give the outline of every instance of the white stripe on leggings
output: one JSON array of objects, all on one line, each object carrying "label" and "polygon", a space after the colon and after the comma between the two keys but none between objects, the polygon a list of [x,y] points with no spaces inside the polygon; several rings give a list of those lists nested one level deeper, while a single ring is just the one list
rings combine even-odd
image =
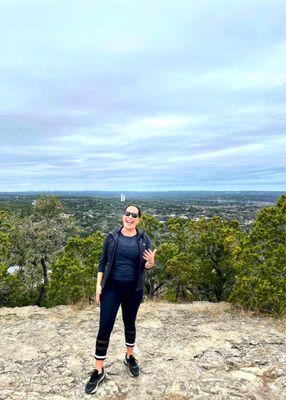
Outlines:
[{"label": "white stripe on leggings", "polygon": [[129,343],[125,342],[126,346],[134,346],[135,344],[135,342],[131,344],[132,343]]},{"label": "white stripe on leggings", "polygon": [[99,356],[95,354],[95,358],[100,359],[104,359],[107,357],[105,356]]}]

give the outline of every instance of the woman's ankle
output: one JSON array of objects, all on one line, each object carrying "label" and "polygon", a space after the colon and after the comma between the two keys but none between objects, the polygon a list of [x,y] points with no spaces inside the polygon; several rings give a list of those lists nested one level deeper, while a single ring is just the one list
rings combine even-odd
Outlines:
[{"label": "woman's ankle", "polygon": [[103,364],[99,364],[99,366],[96,362],[95,367],[95,369],[100,373],[101,373],[103,368],[104,368],[104,365]]}]

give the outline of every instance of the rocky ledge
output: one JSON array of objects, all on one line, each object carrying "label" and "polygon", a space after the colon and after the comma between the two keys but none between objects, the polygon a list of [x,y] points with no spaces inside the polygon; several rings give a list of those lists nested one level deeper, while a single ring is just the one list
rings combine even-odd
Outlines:
[{"label": "rocky ledge", "polygon": [[60,306],[50,309],[40,308],[33,306],[18,308],[0,308],[1,331],[0,342],[0,399],[21,400],[53,400],[98,398],[103,399],[182,400],[186,399],[201,400],[237,400],[241,399],[260,400],[286,400],[286,343],[282,320],[279,327],[270,319],[234,312],[229,305],[224,303],[216,304],[201,302],[190,304],[171,304],[160,302],[144,302],[139,310],[137,322],[137,343],[135,355],[141,368],[140,376],[136,378],[130,377],[123,362],[125,352],[122,320],[119,312],[112,336],[105,366],[108,377],[100,386],[95,395],[86,395],[83,390],[94,365],[94,350],[99,318],[99,308],[93,305],[80,308],[71,306]]}]

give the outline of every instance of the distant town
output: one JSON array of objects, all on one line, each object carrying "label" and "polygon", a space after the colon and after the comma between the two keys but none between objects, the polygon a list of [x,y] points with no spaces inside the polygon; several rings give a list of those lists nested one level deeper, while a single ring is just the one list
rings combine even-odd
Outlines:
[{"label": "distant town", "polygon": [[101,192],[97,191],[85,192],[62,192],[16,192],[10,193],[4,192],[0,193],[0,209],[16,212],[20,215],[28,215],[33,204],[39,196],[50,195],[56,195],[64,205],[66,214],[73,216],[83,235],[87,235],[98,229],[106,233],[116,225],[121,223],[121,216],[124,205],[131,203],[138,204],[144,213],[153,215],[160,221],[165,222],[172,217],[178,216],[182,218],[197,220],[204,217],[208,219],[216,215],[228,220],[238,220],[242,229],[246,231],[250,230],[258,211],[263,207],[274,205],[283,192],[249,191],[242,192],[226,191],[180,191],[158,192]]}]

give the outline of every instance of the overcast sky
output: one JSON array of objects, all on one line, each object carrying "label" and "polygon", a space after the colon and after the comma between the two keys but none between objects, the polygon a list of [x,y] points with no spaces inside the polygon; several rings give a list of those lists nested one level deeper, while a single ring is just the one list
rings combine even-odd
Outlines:
[{"label": "overcast sky", "polygon": [[286,181],[285,171],[286,151],[286,5],[285,1],[268,0],[76,0],[0,0],[0,191],[37,190],[185,190],[284,190]]}]

